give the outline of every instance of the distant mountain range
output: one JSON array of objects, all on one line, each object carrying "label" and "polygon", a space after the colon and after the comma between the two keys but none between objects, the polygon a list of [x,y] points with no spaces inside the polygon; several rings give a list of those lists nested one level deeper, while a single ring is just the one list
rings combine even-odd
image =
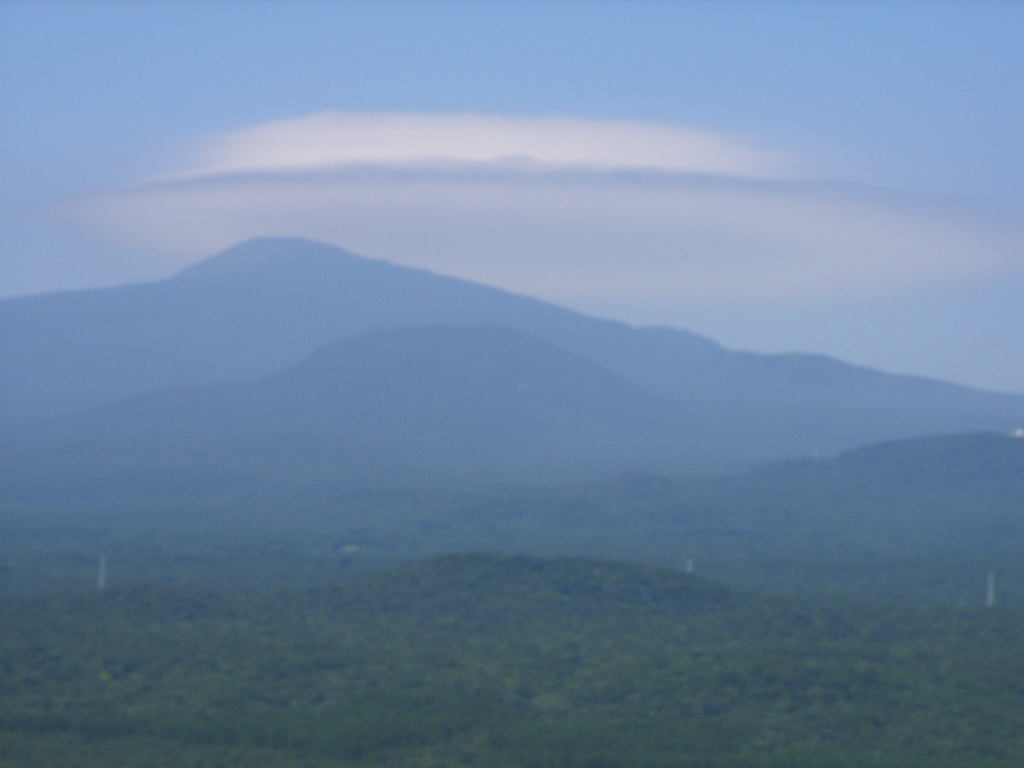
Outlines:
[{"label": "distant mountain range", "polygon": [[196,457],[244,454],[231,460],[261,472],[272,462],[310,464],[341,477],[379,482],[433,479],[508,481],[594,476],[626,470],[686,473],[822,452],[826,454],[877,441],[974,430],[1010,431],[1024,424],[1024,396],[984,392],[928,379],[882,373],[816,355],[765,355],[730,351],[708,339],[668,328],[635,328],[461,280],[354,256],[331,246],[298,239],[259,239],[242,244],[161,282],[0,301],[0,400],[8,441],[80,447],[91,455],[154,455],[162,466],[182,444]]},{"label": "distant mountain range", "polygon": [[[33,442],[87,442],[90,453],[164,463],[169,447],[186,445],[193,462],[204,455],[211,465],[231,456],[260,476],[308,474],[314,466],[332,479],[420,485],[472,481],[549,482],[584,475],[600,476],[626,468],[671,470],[726,458],[725,446],[708,438],[721,431],[711,418],[651,392],[587,359],[503,326],[425,326],[369,332],[328,346],[283,371],[250,383],[170,388],[102,406],[25,430]],[[680,437],[698,434],[704,438],[700,447]]]}]

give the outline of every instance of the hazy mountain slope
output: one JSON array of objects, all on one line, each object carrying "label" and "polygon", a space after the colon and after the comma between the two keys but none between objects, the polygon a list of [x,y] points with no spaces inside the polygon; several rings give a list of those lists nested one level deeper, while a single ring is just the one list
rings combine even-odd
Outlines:
[{"label": "hazy mountain slope", "polygon": [[11,417],[72,411],[165,386],[244,380],[264,376],[295,363],[322,346],[372,329],[420,325],[498,323],[537,334],[538,328],[569,337],[611,332],[632,333],[624,324],[596,320],[528,298],[423,271],[354,256],[336,248],[303,240],[267,239],[248,242],[161,282],[0,301],[0,330],[4,354],[0,358],[0,408]]},{"label": "hazy mountain slope", "polygon": [[923,434],[986,429],[1008,430],[1024,424],[1024,397],[989,393],[919,378],[890,375],[811,355],[765,355],[731,352],[709,340],[681,331],[655,328],[635,329],[621,323],[590,318],[550,304],[439,275],[357,257],[330,246],[294,239],[264,239],[243,243],[168,280],[155,283],[0,301],[0,410],[7,420],[69,412],[166,386],[246,380],[267,375],[295,363],[321,346],[372,329],[429,324],[471,325],[490,322],[514,328],[588,358],[661,395],[688,402],[692,408],[731,413],[738,423],[776,421],[770,455],[779,457],[842,449],[868,442]]},{"label": "hazy mountain slope", "polygon": [[79,454],[78,467],[118,445],[134,464],[149,456],[167,466],[172,446],[188,444],[188,465],[208,459],[211,465],[240,452],[256,474],[292,473],[316,464],[333,477],[376,483],[452,480],[549,481],[633,469],[676,471],[727,459],[736,449],[723,422],[647,391],[587,359],[501,326],[433,327],[373,331],[326,347],[285,371],[251,383],[161,390],[23,431],[23,437],[52,444],[36,452]]},{"label": "hazy mountain slope", "polygon": [[577,498],[584,505],[592,503],[627,517],[631,513],[668,524],[692,525],[724,533],[746,531],[762,542],[755,545],[807,551],[867,551],[909,554],[972,549],[1005,550],[1024,554],[1024,439],[991,433],[933,437],[868,446],[827,459],[780,462],[751,471],[702,481],[677,483],[653,477],[625,477],[591,486]]},{"label": "hazy mountain slope", "polygon": [[783,463],[732,478],[713,481],[705,486],[719,498],[718,508],[729,508],[734,517],[774,527],[778,537],[800,534],[809,542],[817,539],[823,546],[871,548],[879,552],[892,551],[915,552],[965,549],[1006,550],[1024,554],[1024,439],[985,433],[924,438],[883,444],[852,450],[830,460]]}]

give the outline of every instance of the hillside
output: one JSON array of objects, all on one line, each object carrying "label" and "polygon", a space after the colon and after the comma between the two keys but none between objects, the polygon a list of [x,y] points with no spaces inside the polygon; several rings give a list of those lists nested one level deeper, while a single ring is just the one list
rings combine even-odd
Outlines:
[{"label": "hillside", "polygon": [[[579,345],[616,341],[627,348],[634,333],[625,324],[593,319],[543,302],[432,273],[359,257],[337,248],[305,240],[268,238],[244,243],[161,282],[0,301],[0,385],[0,408],[12,418],[52,415],[74,411],[168,386],[195,385],[262,378],[295,364],[326,345],[373,330],[426,325],[501,324],[558,344],[557,338],[576,339]],[[715,343],[680,333],[693,347],[717,351]]]},{"label": "hillside", "polygon": [[0,468],[0,525],[6,533],[0,548],[0,589],[12,594],[93,582],[98,553],[109,552],[117,584],[172,583],[233,587],[330,582],[391,563],[441,552],[483,551],[613,558],[680,566],[693,559],[697,572],[779,593],[855,595],[979,604],[989,571],[997,572],[1000,603],[1024,605],[1024,440],[992,432],[902,441],[861,448],[831,459],[782,462],[726,477],[680,481],[638,473],[592,483],[546,487],[482,487],[473,491],[376,488],[354,485],[313,467],[289,477],[246,475],[228,462],[208,474],[179,461],[177,474],[123,455],[110,465],[92,459],[83,470],[59,456],[17,455]]},{"label": "hillside", "polygon": [[24,430],[12,449],[20,472],[29,473],[63,455],[67,464],[51,469],[67,481],[79,474],[85,481],[119,464],[139,474],[157,468],[180,472],[187,487],[187,466],[208,475],[227,462],[250,477],[285,479],[309,475],[373,485],[442,485],[496,482],[534,484],[645,469],[677,473],[728,461],[731,445],[720,439],[732,422],[653,394],[592,361],[501,326],[433,327],[373,331],[329,346],[284,371],[252,383],[168,389],[122,401]]},{"label": "hillside", "polygon": [[778,458],[835,452],[866,443],[931,434],[990,429],[1009,431],[1024,424],[1024,396],[987,393],[925,379],[881,373],[815,355],[761,355],[726,350],[710,340],[679,330],[629,327],[625,324],[592,318],[536,300],[422,271],[358,257],[327,245],[292,239],[264,239],[243,243],[166,281],[0,301],[0,409],[6,423],[65,414],[164,388],[257,380],[281,371],[327,345],[374,330],[427,325],[502,325],[589,360],[652,393],[683,403],[690,411],[727,417],[735,460]]}]

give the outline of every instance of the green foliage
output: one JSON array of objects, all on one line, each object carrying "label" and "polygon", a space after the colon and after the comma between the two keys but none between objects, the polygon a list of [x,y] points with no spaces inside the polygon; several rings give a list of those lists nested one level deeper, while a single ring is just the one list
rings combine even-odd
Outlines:
[{"label": "green foliage", "polygon": [[9,765],[162,765],[154,748],[193,766],[405,765],[599,768],[698,766],[1011,766],[1024,760],[1024,620],[1018,612],[860,603],[823,604],[760,598],[667,569],[584,560],[466,555],[437,558],[334,586],[266,593],[224,593],[177,587],[151,587],[4,600],[0,616],[0,755]]},{"label": "green foliage", "polygon": [[437,553],[479,551],[618,559],[681,567],[692,557],[700,574],[774,593],[852,596],[980,604],[990,570],[997,574],[999,602],[1024,606],[1024,441],[993,433],[935,438],[870,447],[832,459],[789,462],[727,477],[682,481],[632,474],[585,486],[464,490],[370,489],[348,486],[315,471],[291,483],[255,482],[240,485],[202,481],[201,472],[184,483],[120,474],[98,478],[92,487],[66,486],[42,468],[21,473],[10,463],[0,469],[0,593],[15,594],[88,586],[95,578],[96,557],[110,555],[112,582],[120,585],[165,583],[226,588],[295,587],[335,581]]}]

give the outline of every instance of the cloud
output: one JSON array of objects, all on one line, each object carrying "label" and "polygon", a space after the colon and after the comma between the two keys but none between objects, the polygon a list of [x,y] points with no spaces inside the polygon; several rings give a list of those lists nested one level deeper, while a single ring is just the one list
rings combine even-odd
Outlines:
[{"label": "cloud", "polygon": [[246,238],[261,235],[301,235],[329,241],[359,253],[446,273],[558,301],[640,301],[720,303],[845,297],[987,277],[1023,267],[1024,231],[1014,223],[926,200],[843,185],[784,179],[785,161],[715,134],[670,126],[565,119],[493,118],[476,116],[340,115],[333,113],[249,128],[212,140],[194,166],[176,175],[71,201],[67,213],[119,245],[176,255],[184,262],[201,258]]},{"label": "cloud", "polygon": [[482,163],[512,166],[538,164],[546,166],[611,169],[640,168],[761,178],[778,176],[789,162],[781,154],[753,148],[725,134],[665,124],[556,117],[502,117],[467,114],[451,115],[338,113],[327,112],[295,119],[268,123],[228,133],[210,140],[198,155],[196,166],[170,177],[181,178],[261,171],[304,171],[362,164],[393,166]]}]

